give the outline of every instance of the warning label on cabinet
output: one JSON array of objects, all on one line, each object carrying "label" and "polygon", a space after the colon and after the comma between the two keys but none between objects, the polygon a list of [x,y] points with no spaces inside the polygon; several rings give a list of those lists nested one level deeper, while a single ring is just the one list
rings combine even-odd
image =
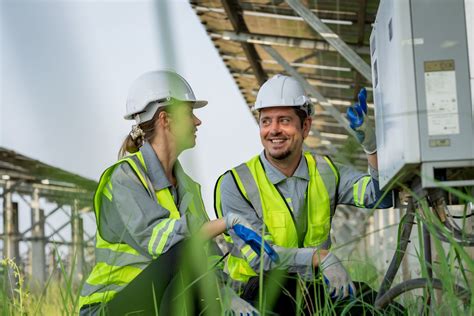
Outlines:
[{"label": "warning label on cabinet", "polygon": [[459,134],[459,120],[454,62],[454,60],[444,60],[440,61],[432,61],[424,63],[425,77],[425,87],[427,107],[428,131],[429,136],[440,135],[455,134]]}]

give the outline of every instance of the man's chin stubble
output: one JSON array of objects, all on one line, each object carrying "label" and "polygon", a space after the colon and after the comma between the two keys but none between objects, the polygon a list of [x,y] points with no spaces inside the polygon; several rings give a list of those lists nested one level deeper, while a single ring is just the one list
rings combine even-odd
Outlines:
[{"label": "man's chin stubble", "polygon": [[271,158],[275,159],[276,160],[283,160],[287,158],[291,155],[291,151],[289,150],[287,151],[286,151],[281,154],[277,155],[273,155],[270,153],[269,153]]}]

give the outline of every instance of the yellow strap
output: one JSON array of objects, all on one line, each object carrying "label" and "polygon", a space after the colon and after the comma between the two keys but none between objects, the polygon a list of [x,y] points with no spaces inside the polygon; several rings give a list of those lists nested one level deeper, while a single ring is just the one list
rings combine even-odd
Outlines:
[{"label": "yellow strap", "polygon": [[111,202],[112,200],[112,195],[110,191],[109,191],[107,187],[104,187],[103,189],[103,193]]},{"label": "yellow strap", "polygon": [[323,156],[323,157],[326,161],[330,167],[334,174],[336,178],[336,183],[339,183],[339,173],[336,167],[332,162],[327,156]]},{"label": "yellow strap", "polygon": [[142,269],[136,267],[130,266],[113,266],[108,264],[104,262],[97,262],[92,271],[86,282],[92,285],[103,285],[108,284],[125,285],[130,283],[138,274],[142,272]]},{"label": "yellow strap", "polygon": [[169,218],[174,219],[178,219],[181,217],[169,188],[164,188],[164,189],[157,191],[156,192],[156,196],[158,201],[161,206],[167,209],[170,213],[170,214]]},{"label": "yellow strap", "polygon": [[171,222],[169,221],[174,221],[171,219],[163,219],[153,228],[152,235],[149,242],[148,246],[148,250],[149,254],[155,257],[155,253],[153,249],[153,246],[160,231],[163,230],[165,226]]},{"label": "yellow strap", "polygon": [[236,170],[234,169],[232,169],[231,172],[232,172],[237,183],[238,187],[246,199],[249,200],[248,195],[242,182]]},{"label": "yellow strap", "polygon": [[223,179],[225,174],[224,174],[219,177],[215,186],[214,193],[214,207],[217,219],[218,218],[222,218],[223,216],[222,211],[221,198],[221,194],[220,189],[221,191],[221,185],[222,179]]},{"label": "yellow strap", "polygon": [[79,306],[82,306],[97,303],[105,303],[111,300],[117,295],[116,291],[111,290],[109,291],[94,293],[90,295],[83,297],[85,296],[80,296],[79,301]]},{"label": "yellow strap", "polygon": [[139,256],[141,254],[133,248],[127,244],[123,243],[114,243],[112,244],[102,239],[102,237],[97,232],[96,237],[96,248],[100,248],[109,249],[115,252],[127,253],[130,254]]},{"label": "yellow strap", "polygon": [[158,245],[155,251],[159,255],[163,253],[163,250],[165,246],[170,234],[173,230],[176,223],[176,220],[172,220],[165,232],[163,233]]}]

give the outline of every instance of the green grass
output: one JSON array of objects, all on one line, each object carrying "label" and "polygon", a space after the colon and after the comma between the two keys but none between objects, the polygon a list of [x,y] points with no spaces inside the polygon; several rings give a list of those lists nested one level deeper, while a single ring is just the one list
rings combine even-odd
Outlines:
[{"label": "green grass", "polygon": [[[417,198],[421,208],[415,214],[416,222],[412,233],[418,231],[418,236],[422,234],[421,228],[424,224],[432,236],[433,244],[433,249],[438,255],[434,257],[433,270],[434,277],[442,280],[445,289],[442,293],[431,286],[424,290],[415,290],[404,294],[396,300],[406,307],[409,315],[418,315],[421,309],[426,308],[426,294],[430,294],[432,301],[432,315],[470,315],[474,314],[474,293],[471,293],[470,305],[464,305],[455,294],[453,290],[455,283],[467,289],[473,289],[473,282],[474,260],[468,250],[452,237],[436,216],[431,212],[423,199]],[[44,288],[40,292],[32,293],[26,284],[24,276],[11,259],[3,259],[2,264],[2,289],[0,293],[0,316],[21,315],[72,315],[78,313],[78,301],[80,285],[74,282],[74,273],[68,271],[61,261],[61,273],[48,279]],[[218,283],[214,275],[206,269],[206,258],[202,257],[202,251],[198,250],[200,246],[196,244],[191,244],[189,251],[190,260],[183,260],[183,279],[183,284],[193,283],[198,290],[200,297],[206,302],[214,302],[202,313],[208,315],[217,315],[222,308],[227,298],[219,296]],[[347,260],[343,258],[345,265],[354,280],[366,282],[377,291],[385,271],[377,269],[374,258],[368,258],[361,254],[355,253]],[[190,293],[191,286],[185,285],[179,289],[175,312],[176,315],[191,315],[195,313]],[[275,301],[278,293],[276,288],[266,288],[266,295],[260,295],[258,306],[262,315],[269,314],[264,310],[271,308]],[[423,249],[422,238],[418,238],[417,252],[411,255],[416,257],[421,269],[421,277],[427,277],[426,263],[422,254],[419,249]],[[334,304],[326,299],[324,310],[314,306],[315,314],[320,315],[334,315]],[[449,189],[450,193],[454,195],[462,202],[474,201],[471,195],[459,190]],[[7,271],[11,271],[10,285],[12,283],[13,295],[7,295],[6,285]],[[438,231],[444,232],[443,235],[449,240],[449,244],[441,242],[436,236]],[[337,253],[343,253],[347,244],[339,245],[333,249]],[[299,291],[293,299],[297,302],[301,302],[305,298]],[[350,243],[362,241],[361,237],[353,239]],[[395,244],[389,244],[390,249],[395,249]],[[367,305],[367,311],[374,311],[371,307]],[[262,276],[259,284],[263,284]],[[354,304],[361,303],[355,300]],[[397,284],[397,278],[393,285]]]}]

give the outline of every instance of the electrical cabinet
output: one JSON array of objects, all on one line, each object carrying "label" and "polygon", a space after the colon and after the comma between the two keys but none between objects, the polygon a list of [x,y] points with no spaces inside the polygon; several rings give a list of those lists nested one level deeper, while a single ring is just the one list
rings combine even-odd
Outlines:
[{"label": "electrical cabinet", "polygon": [[370,45],[376,127],[380,184],[383,189],[396,182],[403,183],[418,173],[421,177],[423,188],[441,185],[452,186],[474,185],[474,48],[474,0],[381,0],[370,39]]}]

